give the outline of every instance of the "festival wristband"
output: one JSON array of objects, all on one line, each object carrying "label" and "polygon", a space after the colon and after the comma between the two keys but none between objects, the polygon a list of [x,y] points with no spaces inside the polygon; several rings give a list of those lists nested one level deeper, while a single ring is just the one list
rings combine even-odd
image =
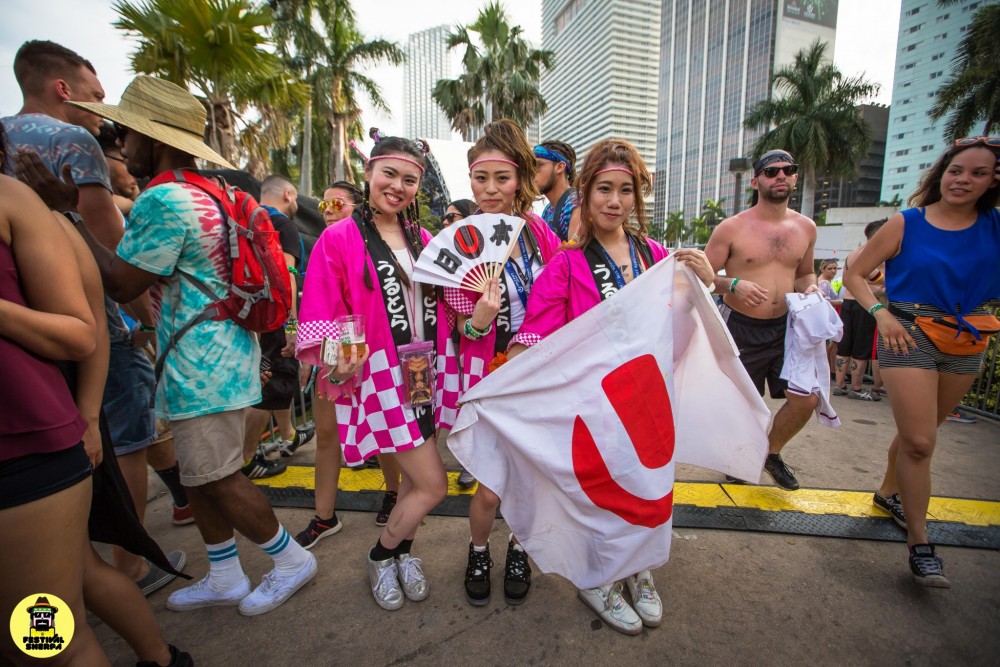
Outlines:
[{"label": "festival wristband", "polygon": [[287,266],[288,270],[291,275],[299,275],[299,271],[293,266]]},{"label": "festival wristband", "polygon": [[155,326],[150,325],[146,325],[140,322],[137,328],[140,332],[145,333],[155,333],[156,331]]},{"label": "festival wristband", "polygon": [[298,323],[296,318],[289,318],[286,323],[284,327],[284,332],[289,335],[297,335],[297,327]]},{"label": "festival wristband", "polygon": [[485,330],[481,331],[475,329],[471,322],[471,318],[466,320],[463,331],[464,335],[471,340],[478,340],[489,334],[492,329],[492,322]]},{"label": "festival wristband", "polygon": [[739,278],[733,278],[730,284],[729,289],[730,292],[733,293],[735,292],[735,288],[737,284],[740,280]]},{"label": "festival wristband", "polygon": [[881,303],[877,303],[868,309],[868,314],[874,317],[875,314],[878,310],[886,308]]}]

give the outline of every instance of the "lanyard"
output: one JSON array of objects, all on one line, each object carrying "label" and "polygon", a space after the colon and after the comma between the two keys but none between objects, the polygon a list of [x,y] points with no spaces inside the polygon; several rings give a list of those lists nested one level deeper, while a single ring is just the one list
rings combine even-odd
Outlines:
[{"label": "lanyard", "polygon": [[[622,289],[626,283],[623,275],[618,266],[612,259],[604,247],[600,246],[601,251],[605,259],[609,265],[618,289]],[[629,244],[629,251],[632,268],[633,278],[637,277],[641,274],[642,270],[639,263],[634,242],[631,236],[627,236]]]},{"label": "lanyard", "polygon": [[522,235],[519,235],[518,240],[525,271],[522,277],[514,259],[508,259],[505,267],[511,279],[520,300],[525,308],[527,306],[528,294],[533,283],[532,259],[528,254],[526,244]]}]

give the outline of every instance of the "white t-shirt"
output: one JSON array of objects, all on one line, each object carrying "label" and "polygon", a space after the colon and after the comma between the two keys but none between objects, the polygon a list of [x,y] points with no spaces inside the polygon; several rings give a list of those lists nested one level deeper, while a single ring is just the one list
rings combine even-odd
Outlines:
[{"label": "white t-shirt", "polygon": [[399,265],[403,270],[410,285],[408,289],[404,288],[406,307],[410,320],[411,331],[415,330],[418,338],[423,339],[424,335],[423,322],[424,312],[422,291],[419,284],[413,281],[414,262],[407,248],[392,251]]}]

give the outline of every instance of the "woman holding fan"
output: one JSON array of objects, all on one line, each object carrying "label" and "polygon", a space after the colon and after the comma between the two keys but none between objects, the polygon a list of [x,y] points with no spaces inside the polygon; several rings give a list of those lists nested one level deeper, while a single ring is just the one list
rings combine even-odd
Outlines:
[{"label": "woman holding fan", "polygon": [[[667,256],[667,250],[646,236],[647,218],[643,198],[651,189],[651,177],[634,146],[623,140],[609,139],[597,143],[588,153],[577,178],[581,217],[579,243],[556,256],[536,284],[522,325],[513,340],[509,356],[514,356],[615,294],[651,266]],[[656,627],[662,622],[662,606],[649,569],[626,578],[634,608],[625,601],[616,582],[579,592],[579,597],[613,628],[626,634],[639,634],[643,626]],[[697,249],[681,249],[675,252],[676,259],[689,265],[707,286],[713,285],[714,273],[705,254]]]},{"label": "woman holding fan", "polygon": [[[445,301],[457,318],[456,328],[460,335],[460,357],[463,391],[468,390],[489,373],[491,364],[499,363],[524,317],[530,292],[541,271],[558,249],[559,240],[543,222],[531,212],[532,202],[540,196],[534,182],[536,160],[523,132],[512,120],[504,119],[486,125],[482,136],[468,152],[472,191],[481,212],[514,215],[527,221],[517,238],[501,277],[490,281],[483,295],[453,288],[444,288]],[[465,581],[466,599],[475,606],[487,605],[491,594],[489,536],[501,500],[491,490],[480,484],[469,508],[471,537]],[[530,588],[530,568],[527,555],[511,534],[508,546],[504,579],[505,598],[510,605],[524,602]]]},{"label": "woman holding fan", "polygon": [[[444,309],[434,289],[412,281],[413,265],[431,235],[418,226],[415,199],[425,167],[426,145],[395,137],[383,137],[373,130],[374,148],[366,166],[364,199],[351,216],[325,229],[314,250],[299,312],[298,358],[324,368],[317,379],[319,395],[335,402],[341,444],[347,465],[355,465],[377,454],[394,454],[402,473],[399,498],[367,560],[373,594],[378,605],[390,611],[401,607],[405,597],[413,601],[424,600],[430,591],[419,560],[410,553],[418,527],[428,512],[444,498],[448,486],[445,471],[434,440],[437,426],[450,426],[455,412],[441,407],[455,404],[455,397],[444,397],[444,373],[449,356],[455,369],[454,350],[445,322]],[[421,371],[426,373],[428,364],[438,370],[434,404],[413,400],[406,383],[414,348],[420,348]],[[349,345],[347,354],[340,342],[351,333],[341,322],[347,316],[362,316],[366,325],[364,343]],[[323,362],[334,348],[337,364]]]}]

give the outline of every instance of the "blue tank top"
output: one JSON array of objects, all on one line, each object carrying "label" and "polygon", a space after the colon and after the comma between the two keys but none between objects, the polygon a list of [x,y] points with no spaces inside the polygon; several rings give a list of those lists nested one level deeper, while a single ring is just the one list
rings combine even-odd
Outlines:
[{"label": "blue tank top", "polygon": [[980,212],[974,224],[968,228],[960,231],[949,231],[940,229],[927,222],[924,208],[903,210],[904,230],[900,251],[897,256],[886,261],[886,289],[889,300],[930,304],[956,316],[966,315],[987,300],[1000,297],[1000,214],[995,210]]}]

